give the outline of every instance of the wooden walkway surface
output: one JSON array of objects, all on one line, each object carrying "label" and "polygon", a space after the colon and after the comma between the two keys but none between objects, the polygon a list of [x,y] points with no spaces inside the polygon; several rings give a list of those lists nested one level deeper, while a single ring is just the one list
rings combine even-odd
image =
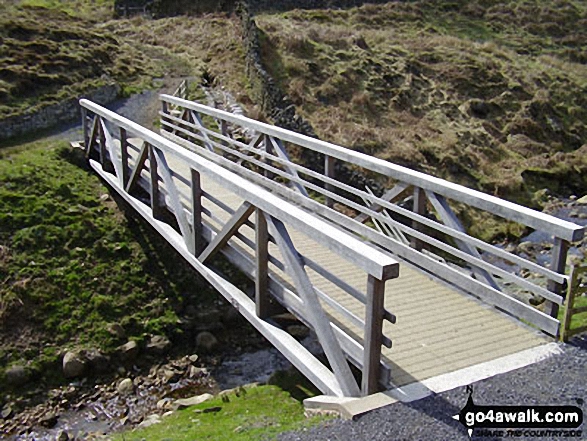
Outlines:
[{"label": "wooden walkway surface", "polygon": [[[543,344],[548,342],[535,331],[525,327],[484,304],[402,264],[400,270],[400,278],[386,281],[385,298],[385,307],[397,317],[397,324],[384,321],[384,334],[393,341],[392,348],[382,348],[383,359],[391,369],[391,388],[409,384],[492,360]],[[365,277],[352,264],[310,240],[301,231],[289,230],[290,234],[298,250],[327,269],[347,283],[361,291],[365,290]],[[364,305],[359,302],[340,289],[308,269],[308,274],[316,286],[359,317],[364,318]],[[243,202],[239,197],[212,181],[203,179],[201,188],[235,210]],[[337,324],[361,341],[362,332],[323,303],[325,309]],[[230,215],[208,201],[204,201],[204,205],[220,222],[215,221],[206,216],[203,217],[219,230]],[[185,176],[189,171],[185,166],[172,160],[168,163],[174,171]],[[254,241],[254,230],[244,224],[238,231]],[[270,264],[270,271],[287,281],[289,276]],[[270,246],[270,254],[284,262],[276,246]],[[250,253],[239,239],[232,238],[230,243]],[[188,188],[181,189],[181,182],[176,182],[181,192],[187,198]]]}]

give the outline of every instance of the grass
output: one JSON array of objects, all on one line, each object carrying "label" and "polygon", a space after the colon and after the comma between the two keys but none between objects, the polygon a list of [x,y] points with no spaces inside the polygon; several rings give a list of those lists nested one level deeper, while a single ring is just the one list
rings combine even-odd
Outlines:
[{"label": "grass", "polygon": [[303,405],[279,387],[271,385],[246,388],[246,393],[240,392],[227,395],[228,400],[217,397],[202,404],[185,409],[163,418],[163,422],[146,428],[120,434],[114,437],[114,440],[136,441],[146,439],[155,441],[172,440],[176,441],[189,440],[239,441],[252,440],[270,440],[280,433],[291,430],[299,430],[324,421],[324,417],[305,418]]},{"label": "grass", "polygon": [[541,208],[539,194],[547,188],[557,196],[587,193],[587,68],[584,57],[587,46],[587,2],[560,0],[555,1],[439,2],[423,0],[365,6],[344,10],[300,10],[257,16],[257,23],[263,31],[263,54],[266,67],[293,100],[299,111],[313,126],[321,138],[535,208]]},{"label": "grass", "polygon": [[130,338],[141,341],[148,334],[165,334],[172,338],[181,337],[181,329],[177,327],[178,314],[188,302],[203,310],[211,305],[216,296],[188,265],[139,221],[123,216],[98,179],[80,166],[84,162],[73,156],[67,143],[56,141],[38,141],[15,148],[3,150],[0,162],[0,350],[0,371],[13,363],[23,363],[34,370],[44,363],[54,363],[63,347],[94,348],[107,352],[122,343],[107,330],[110,323],[120,323]]},{"label": "grass", "polygon": [[50,104],[79,96],[102,85],[113,83],[120,85],[123,97],[156,86],[160,78],[200,77],[205,70],[211,75],[217,85],[239,92],[237,96],[245,103],[249,103],[244,75],[244,54],[240,41],[240,29],[235,18],[212,14],[202,17],[182,17],[151,20],[139,16],[130,18],[113,19],[113,0],[100,0],[92,3],[80,0],[21,0],[7,6],[0,19],[0,37],[3,43],[0,52],[0,118],[25,114]]}]

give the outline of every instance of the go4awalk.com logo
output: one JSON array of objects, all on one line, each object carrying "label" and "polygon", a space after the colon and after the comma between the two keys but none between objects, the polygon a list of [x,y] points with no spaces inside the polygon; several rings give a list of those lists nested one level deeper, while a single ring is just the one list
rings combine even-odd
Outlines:
[{"label": "go4awalk.com logo", "polygon": [[514,406],[476,405],[473,400],[473,388],[468,385],[467,390],[469,396],[465,406],[454,418],[464,425],[470,437],[474,434],[478,436],[501,437],[517,437],[582,438],[581,426],[583,421],[583,414],[582,409],[576,406],[537,406],[531,405],[527,406],[521,405]]}]

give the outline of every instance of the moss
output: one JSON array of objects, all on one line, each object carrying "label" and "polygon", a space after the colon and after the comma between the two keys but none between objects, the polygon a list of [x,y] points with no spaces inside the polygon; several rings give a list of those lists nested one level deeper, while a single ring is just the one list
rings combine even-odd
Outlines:
[{"label": "moss", "polygon": [[[0,166],[0,247],[3,256],[0,262],[0,277],[4,282],[0,287],[2,353],[0,367],[20,356],[38,366],[54,363],[58,345],[90,347],[108,351],[119,343],[107,330],[110,322],[122,323],[130,337],[140,339],[149,334],[165,334],[173,337],[177,332],[177,311],[183,309],[183,302],[191,301],[203,308],[210,304],[214,296],[193,271],[142,224],[120,216],[117,207],[103,196],[108,192],[94,176],[75,165],[70,150],[58,141],[43,142],[26,145],[14,151],[5,151]],[[18,349],[24,345],[28,348],[25,352]]]}]

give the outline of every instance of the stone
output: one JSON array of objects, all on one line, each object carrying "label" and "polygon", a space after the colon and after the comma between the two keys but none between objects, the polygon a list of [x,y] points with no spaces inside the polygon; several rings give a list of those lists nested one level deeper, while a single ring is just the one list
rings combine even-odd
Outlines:
[{"label": "stone", "polygon": [[85,374],[87,367],[86,361],[82,358],[81,354],[74,352],[69,351],[65,354],[62,365],[63,373],[66,378],[74,378],[83,376]]},{"label": "stone", "polygon": [[45,416],[39,421],[40,425],[46,428],[50,429],[56,426],[59,417],[55,414],[49,414]]},{"label": "stone", "polygon": [[181,377],[181,373],[178,372],[172,369],[164,369],[163,372],[163,376],[165,380],[165,383],[176,383]]},{"label": "stone", "polygon": [[3,419],[10,419],[14,414],[13,410],[9,405],[5,405],[2,409],[0,413],[0,415],[2,418]]},{"label": "stone", "polygon": [[133,382],[130,378],[126,378],[121,381],[117,387],[118,394],[125,395],[132,393],[134,390],[134,386]]},{"label": "stone", "polygon": [[153,354],[157,355],[161,355],[166,353],[170,350],[172,346],[170,340],[166,336],[160,335],[156,335],[151,337],[147,343],[145,348],[147,352]]},{"label": "stone", "polygon": [[70,439],[69,435],[66,430],[62,430],[60,431],[59,431],[56,437],[56,440],[59,441],[69,441]]},{"label": "stone", "polygon": [[204,393],[204,394],[193,396],[192,397],[175,400],[173,403],[173,410],[181,410],[191,406],[194,406],[202,403],[214,397],[208,393]]},{"label": "stone", "polygon": [[212,352],[218,345],[218,341],[214,335],[207,331],[204,331],[199,333],[196,337],[196,346],[206,352]]},{"label": "stone", "polygon": [[145,418],[138,426],[138,428],[146,428],[152,426],[152,425],[161,423],[161,419],[159,415],[155,414],[152,414]]},{"label": "stone", "polygon": [[193,354],[188,357],[188,358],[191,363],[196,363],[198,361],[199,357],[197,354]]},{"label": "stone", "polygon": [[167,409],[171,408],[172,402],[169,398],[164,398],[160,400],[159,400],[156,405],[157,409],[163,410],[161,409]]},{"label": "stone", "polygon": [[97,374],[103,374],[108,373],[111,369],[111,362],[109,357],[96,350],[89,350],[86,354],[87,363],[92,371]]},{"label": "stone", "polygon": [[189,371],[189,377],[191,378],[195,378],[206,373],[206,370],[203,368],[196,367],[194,366],[190,366]]},{"label": "stone", "polygon": [[576,200],[577,205],[578,204],[587,205],[587,195],[585,195],[580,198]]},{"label": "stone", "polygon": [[139,347],[137,342],[132,340],[118,347],[117,350],[122,360],[126,362],[130,362],[134,361],[137,357],[139,353]]},{"label": "stone", "polygon": [[111,335],[115,336],[120,339],[126,339],[126,333],[124,329],[120,324],[116,323],[112,323],[108,325],[108,331]]},{"label": "stone", "polygon": [[13,365],[5,371],[5,375],[6,383],[11,387],[18,387],[23,385],[27,382],[29,378],[29,374],[24,366],[20,365]]}]

